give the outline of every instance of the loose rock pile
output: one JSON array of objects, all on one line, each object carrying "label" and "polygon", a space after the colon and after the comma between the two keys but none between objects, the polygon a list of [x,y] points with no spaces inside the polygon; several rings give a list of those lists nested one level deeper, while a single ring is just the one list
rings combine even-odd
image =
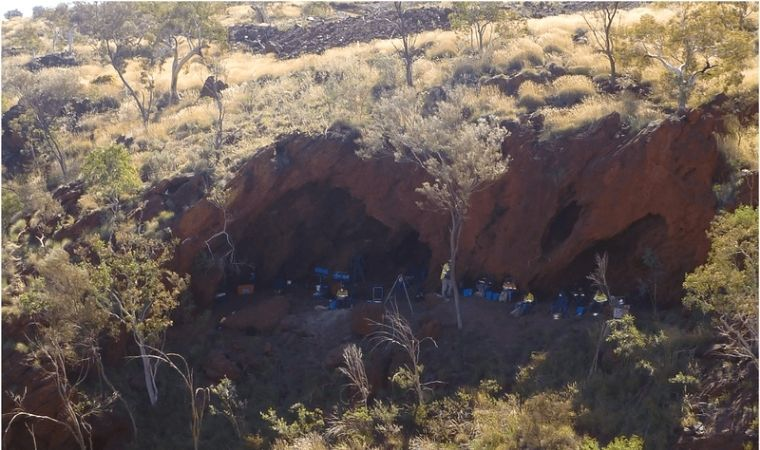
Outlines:
[{"label": "loose rock pile", "polygon": [[73,53],[65,52],[58,53],[54,53],[34,58],[24,66],[31,71],[37,71],[43,68],[54,67],[70,67],[79,65],[79,62]]},{"label": "loose rock pile", "polygon": [[[252,25],[233,26],[229,31],[229,40],[247,45],[253,53],[273,53],[284,59],[293,58],[306,53],[320,53],[330,48],[343,46],[357,42],[368,42],[374,39],[384,39],[398,37],[398,32],[394,13],[391,9],[361,16],[327,20],[313,17],[310,25],[305,27],[297,26],[283,32],[272,26]],[[405,17],[410,25],[410,32],[417,33],[428,30],[450,28],[448,17],[450,10],[433,8],[410,9],[405,12]]]}]

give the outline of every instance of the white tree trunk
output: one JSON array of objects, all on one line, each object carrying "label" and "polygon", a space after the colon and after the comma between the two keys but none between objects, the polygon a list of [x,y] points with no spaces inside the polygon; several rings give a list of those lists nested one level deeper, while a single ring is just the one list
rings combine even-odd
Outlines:
[{"label": "white tree trunk", "polygon": [[456,259],[459,240],[462,224],[462,220],[456,215],[452,213],[452,223],[450,231],[450,257],[451,261],[450,268],[451,285],[453,289],[456,316],[458,329],[461,330],[463,326],[462,321],[459,301],[460,301],[459,291],[456,276]]},{"label": "white tree trunk", "polygon": [[142,340],[136,337],[136,341],[139,348],[142,362],[146,386],[151,406],[157,405],[158,397],[157,387],[155,381],[154,362],[147,353],[145,345]]}]

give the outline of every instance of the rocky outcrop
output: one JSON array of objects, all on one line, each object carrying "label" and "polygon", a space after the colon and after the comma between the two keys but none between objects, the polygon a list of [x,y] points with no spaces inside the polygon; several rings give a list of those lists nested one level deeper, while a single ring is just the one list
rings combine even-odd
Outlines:
[{"label": "rocky outcrop", "polygon": [[[358,42],[368,42],[374,39],[385,39],[398,37],[398,29],[396,23],[395,12],[387,8],[376,7],[365,15],[360,16],[326,20],[315,18],[309,18],[310,22],[309,26],[302,27],[298,25],[284,31],[272,26],[250,25],[233,26],[229,31],[229,41],[245,44],[253,53],[273,53],[282,58],[293,58],[306,53],[321,53],[329,48],[344,46]],[[404,15],[412,33],[442,28],[449,29],[448,14],[451,10],[432,8],[420,8],[407,10]]]},{"label": "rocky outcrop", "polygon": [[33,159],[32,153],[25,149],[26,141],[21,132],[12,126],[13,122],[25,113],[26,109],[21,105],[18,104],[13,106],[2,115],[2,164],[11,176],[16,174],[21,171],[23,167],[31,163]]},{"label": "rocky outcrop", "polygon": [[[512,158],[509,172],[490,188],[475,195],[461,242],[460,271],[466,280],[486,273],[498,278],[510,273],[521,287],[545,293],[583,281],[592,268],[595,252],[610,252],[609,280],[616,294],[635,293],[640,279],[647,278],[646,268],[641,261],[645,252],[653,252],[665,267],[658,290],[662,301],[678,301],[682,276],[704,260],[709,245],[704,234],[716,210],[712,186],[720,172],[721,161],[712,132],[719,121],[719,106],[705,106],[681,118],[671,117],[632,136],[626,135],[616,113],[574,136],[542,143],[531,128],[511,122],[512,135],[504,142],[503,151]],[[391,159],[365,161],[356,156],[356,134],[335,132],[324,137],[292,135],[263,150],[247,162],[228,185],[230,196],[227,228],[236,243],[237,256],[257,264],[259,280],[266,282],[282,271],[293,277],[309,278],[315,264],[347,269],[353,254],[362,253],[368,274],[387,276],[411,264],[427,264],[432,285],[437,281],[434,273],[447,257],[447,219],[442,215],[418,209],[415,202],[423,199],[414,190],[426,177],[412,166],[395,164]],[[202,199],[178,220],[174,233],[182,240],[175,261],[177,269],[188,272],[207,239],[222,228],[222,210]]]},{"label": "rocky outcrop", "polygon": [[199,98],[208,97],[213,99],[220,95],[221,92],[229,87],[223,80],[217,80],[214,76],[209,76],[205,81],[200,91]]},{"label": "rocky outcrop", "polygon": [[37,71],[43,68],[56,67],[72,67],[80,64],[75,55],[69,52],[62,52],[58,53],[53,53],[34,58],[24,66],[31,71]]}]

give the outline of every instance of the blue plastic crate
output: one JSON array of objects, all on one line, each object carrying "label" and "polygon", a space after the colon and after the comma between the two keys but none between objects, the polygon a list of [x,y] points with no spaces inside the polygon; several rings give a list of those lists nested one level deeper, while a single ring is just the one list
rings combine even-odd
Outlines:
[{"label": "blue plastic crate", "polygon": [[488,290],[490,291],[486,291],[486,297],[488,301],[498,301],[498,293]]},{"label": "blue plastic crate", "polygon": [[320,267],[315,267],[314,270],[315,274],[319,275],[326,276],[329,274],[329,270],[328,268]]},{"label": "blue plastic crate", "polygon": [[473,293],[473,289],[464,289],[463,292],[463,296],[466,297],[472,297]]},{"label": "blue plastic crate", "polygon": [[341,281],[347,281],[350,279],[350,275],[348,273],[344,272],[334,272],[333,277],[334,280]]}]

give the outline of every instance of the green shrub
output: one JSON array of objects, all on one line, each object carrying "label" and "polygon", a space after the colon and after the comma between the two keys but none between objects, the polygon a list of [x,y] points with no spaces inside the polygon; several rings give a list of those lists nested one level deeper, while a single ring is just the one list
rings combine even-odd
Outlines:
[{"label": "green shrub", "polygon": [[301,403],[296,403],[288,409],[294,418],[293,422],[289,422],[284,418],[278,416],[276,412],[271,408],[265,412],[261,413],[262,419],[268,423],[272,430],[285,440],[290,442],[314,432],[318,432],[324,429],[325,424],[322,411],[319,408],[312,411],[308,409]]},{"label": "green shrub", "polygon": [[477,405],[473,413],[476,431],[476,435],[470,445],[473,449],[488,449],[495,448],[518,449],[524,448],[561,449],[578,448],[584,439],[575,433],[573,428],[575,416],[573,401],[576,391],[571,388],[560,392],[544,392],[522,401],[515,395],[508,395],[502,399],[491,398]]},{"label": "green shrub", "polygon": [[82,171],[83,178],[88,186],[88,191],[94,195],[100,200],[108,202],[117,202],[120,198],[128,196],[140,188],[140,181],[137,171],[132,164],[131,158],[126,148],[117,144],[97,149],[87,155]]},{"label": "green shrub", "polygon": [[392,404],[386,405],[379,401],[370,407],[361,406],[354,409],[350,409],[339,416],[330,420],[330,426],[325,434],[337,443],[350,448],[363,448],[378,447],[388,449],[403,448],[403,438],[401,426],[396,423],[399,413],[399,408]]},{"label": "green shrub", "polygon": [[445,443],[466,444],[475,436],[475,430],[472,413],[477,393],[470,392],[465,389],[461,389],[455,394],[435,401],[425,407],[425,417],[418,424],[426,437],[437,443]]},{"label": "green shrub", "polygon": [[634,435],[630,437],[617,437],[604,448],[604,450],[644,450],[644,441],[638,436]]}]

